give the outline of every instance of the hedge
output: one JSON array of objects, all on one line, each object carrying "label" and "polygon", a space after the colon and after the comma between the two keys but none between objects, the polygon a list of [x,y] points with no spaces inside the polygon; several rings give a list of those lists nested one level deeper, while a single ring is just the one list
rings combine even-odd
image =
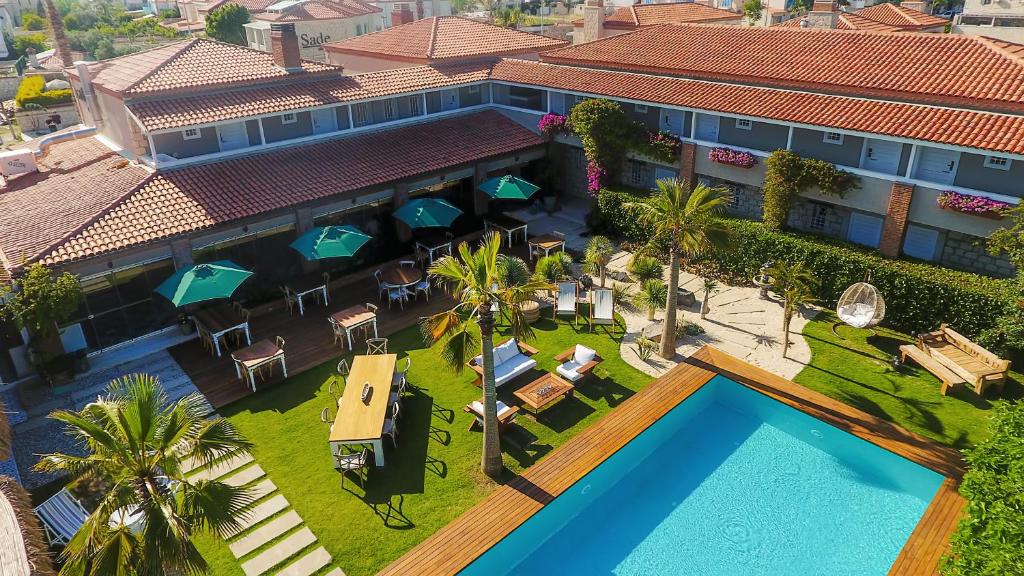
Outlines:
[{"label": "hedge", "polygon": [[45,90],[45,79],[41,76],[28,76],[20,83],[15,97],[16,105],[21,108],[28,104],[35,104],[44,107],[59,105],[72,102],[72,90],[68,89],[50,90]]},{"label": "hedge", "polygon": [[[762,223],[734,218],[723,218],[732,234],[729,251],[706,254],[687,263],[690,268],[727,282],[748,284],[764,263],[778,260],[799,261],[810,267],[821,282],[816,295],[824,305],[833,306],[847,286],[864,279],[867,272],[872,274],[871,283],[879,289],[886,302],[886,324],[899,331],[914,333],[936,329],[940,323],[947,322],[970,337],[975,337],[983,330],[994,326],[998,318],[1013,309],[1015,298],[1012,281],[997,279],[929,264],[883,257],[875,251],[819,236],[768,230]],[[599,217],[609,232],[631,242],[644,243],[650,234],[623,207],[624,203],[648,196],[643,191],[627,190],[602,190],[598,201]]]}]

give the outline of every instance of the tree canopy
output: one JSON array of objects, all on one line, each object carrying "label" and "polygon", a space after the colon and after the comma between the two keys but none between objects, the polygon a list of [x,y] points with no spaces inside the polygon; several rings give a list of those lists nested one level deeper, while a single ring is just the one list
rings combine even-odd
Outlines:
[{"label": "tree canopy", "polygon": [[206,33],[208,37],[224,42],[245,46],[247,44],[244,25],[251,20],[247,9],[237,4],[229,3],[210,12],[206,19]]}]

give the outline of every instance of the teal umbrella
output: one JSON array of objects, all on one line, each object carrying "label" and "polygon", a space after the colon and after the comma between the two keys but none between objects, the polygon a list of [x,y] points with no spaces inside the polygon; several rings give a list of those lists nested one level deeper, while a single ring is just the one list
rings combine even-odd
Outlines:
[{"label": "teal umbrella", "polygon": [[411,228],[449,227],[456,218],[461,215],[462,211],[444,200],[431,198],[418,198],[410,201],[394,211],[393,216],[407,224]]},{"label": "teal umbrella", "polygon": [[525,200],[530,198],[533,194],[539,190],[539,187],[523,179],[510,175],[498,177],[492,178],[480,184],[479,189],[492,198],[498,199],[519,200]]},{"label": "teal umbrella", "polygon": [[308,260],[314,260],[338,257],[350,257],[370,240],[370,236],[351,225],[316,227],[308,231],[289,245]]},{"label": "teal umbrella", "polygon": [[208,263],[193,265],[177,270],[173,275],[158,286],[155,291],[169,300],[177,307],[208,300],[230,297],[241,284],[253,274],[227,259]]}]

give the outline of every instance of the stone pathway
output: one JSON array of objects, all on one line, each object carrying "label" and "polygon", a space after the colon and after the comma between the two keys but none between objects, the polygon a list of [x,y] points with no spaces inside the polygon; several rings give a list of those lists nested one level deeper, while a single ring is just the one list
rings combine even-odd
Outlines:
[{"label": "stone pathway", "polygon": [[[228,548],[239,562],[246,576],[261,576],[265,574],[275,574],[281,576],[311,576],[324,570],[332,561],[330,554],[321,546],[317,546],[317,539],[262,469],[249,455],[225,457],[205,467],[197,468],[194,462],[184,462],[185,470],[191,480],[218,480],[230,485],[249,487],[257,502],[239,528],[228,537]],[[339,568],[333,568],[326,576],[345,576]]]}]

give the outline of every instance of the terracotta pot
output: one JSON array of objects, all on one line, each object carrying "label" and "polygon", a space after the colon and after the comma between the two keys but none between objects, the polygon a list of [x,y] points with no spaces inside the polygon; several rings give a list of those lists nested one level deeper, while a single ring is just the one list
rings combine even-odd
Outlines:
[{"label": "terracotta pot", "polygon": [[530,300],[522,304],[522,311],[526,321],[531,324],[539,320],[540,316],[540,303],[534,300]]}]

